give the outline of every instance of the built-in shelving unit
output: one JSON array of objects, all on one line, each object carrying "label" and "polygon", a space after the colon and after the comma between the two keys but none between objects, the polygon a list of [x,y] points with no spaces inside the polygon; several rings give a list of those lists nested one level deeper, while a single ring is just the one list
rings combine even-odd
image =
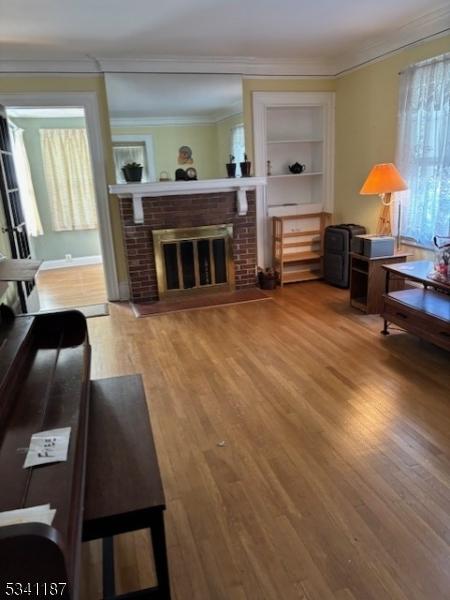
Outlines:
[{"label": "built-in shelving unit", "polygon": [[[271,217],[287,217],[301,214],[332,213],[334,207],[333,188],[334,152],[334,92],[255,92],[253,96],[255,159],[255,173],[260,176],[267,175],[267,185],[264,196],[259,198],[258,209],[263,213],[258,220],[258,261],[261,266],[269,266],[272,260],[272,236]],[[288,167],[296,162],[304,165],[304,171],[299,174],[292,174]]]}]

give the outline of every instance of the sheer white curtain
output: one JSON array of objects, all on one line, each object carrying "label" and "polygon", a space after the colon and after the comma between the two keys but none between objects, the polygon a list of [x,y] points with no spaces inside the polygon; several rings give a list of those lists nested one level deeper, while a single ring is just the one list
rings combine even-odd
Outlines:
[{"label": "sheer white curtain", "polygon": [[404,71],[400,76],[399,117],[398,144],[396,162],[400,172],[406,180],[409,187],[407,191],[396,194],[398,201],[402,202],[402,221],[400,225],[400,232],[403,237],[409,238],[421,245],[430,246],[434,235],[450,236],[450,53],[413,65]]},{"label": "sheer white curtain", "polygon": [[230,147],[230,152],[235,158],[235,162],[237,163],[236,172],[236,176],[241,174],[239,162],[244,161],[245,145],[245,137],[244,126],[240,124],[232,128],[231,132]]},{"label": "sheer white curtain", "polygon": [[28,157],[24,140],[24,130],[16,127],[12,129],[13,148],[14,162],[16,170],[21,201],[23,211],[28,234],[34,238],[44,234],[35,194]]},{"label": "sheer white curtain", "polygon": [[40,129],[40,137],[45,176],[49,195],[53,230],[58,231],[96,229],[97,225],[95,194],[88,142],[86,129]]}]

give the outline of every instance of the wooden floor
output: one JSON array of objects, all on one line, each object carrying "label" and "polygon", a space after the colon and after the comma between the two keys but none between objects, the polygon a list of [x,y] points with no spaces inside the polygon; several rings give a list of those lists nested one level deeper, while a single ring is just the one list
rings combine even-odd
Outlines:
[{"label": "wooden floor", "polygon": [[91,304],[100,304],[107,301],[106,291],[103,270],[103,265],[99,264],[90,265],[39,271],[36,279],[41,309],[47,309],[83,306]]},{"label": "wooden floor", "polygon": [[[143,373],[168,506],[166,520],[173,599],[182,600],[329,600],[449,600],[450,589],[450,355],[405,333],[380,336],[381,320],[348,308],[348,293],[316,282],[288,286],[274,294],[274,301],[167,315],[154,319],[135,319],[126,305],[113,306],[110,318],[90,319],[89,326],[93,355],[93,378],[138,372]],[[119,591],[147,584],[152,577],[146,554],[147,536],[144,532],[117,540]],[[100,598],[98,544],[84,547],[82,600]]]}]

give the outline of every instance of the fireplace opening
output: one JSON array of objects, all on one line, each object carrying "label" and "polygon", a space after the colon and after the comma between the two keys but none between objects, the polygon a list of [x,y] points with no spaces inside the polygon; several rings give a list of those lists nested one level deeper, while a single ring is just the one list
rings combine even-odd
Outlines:
[{"label": "fireplace opening", "polygon": [[234,272],[232,254],[232,247],[233,229],[232,225],[217,225],[185,229],[165,229],[152,231],[153,238],[159,297],[176,294],[215,288],[234,290]]}]

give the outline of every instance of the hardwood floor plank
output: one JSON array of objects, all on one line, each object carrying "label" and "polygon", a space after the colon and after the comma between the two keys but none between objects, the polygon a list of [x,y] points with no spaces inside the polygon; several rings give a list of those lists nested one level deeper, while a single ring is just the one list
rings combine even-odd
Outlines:
[{"label": "hardwood floor plank", "polygon": [[51,309],[84,306],[91,304],[101,304],[107,302],[107,295],[102,264],[80,266],[43,270],[39,271],[36,280],[41,309]]},{"label": "hardwood floor plank", "polygon": [[[348,292],[314,282],[289,286],[272,293],[273,301],[162,316],[157,319],[135,319],[126,305],[111,305],[111,318],[93,319],[88,323],[93,352],[93,377],[142,372],[167,500],[166,526],[173,597],[178,600],[329,600],[448,600],[450,583],[450,355],[409,335],[395,332],[387,338],[380,336],[381,319],[348,308]],[[141,533],[118,546],[117,558],[123,585],[141,584],[153,578]],[[86,600],[98,598],[98,549],[86,548],[84,562]]]}]

